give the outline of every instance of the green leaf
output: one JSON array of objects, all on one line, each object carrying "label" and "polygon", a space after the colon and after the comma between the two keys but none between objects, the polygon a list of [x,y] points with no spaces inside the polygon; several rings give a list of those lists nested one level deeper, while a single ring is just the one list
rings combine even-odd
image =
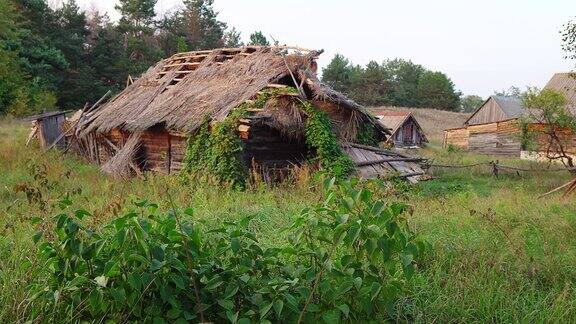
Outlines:
[{"label": "green leaf", "polygon": [[101,287],[106,287],[106,286],[108,282],[108,278],[105,276],[98,276],[94,279],[96,283],[96,284]]},{"label": "green leaf", "polygon": [[131,273],[127,275],[128,282],[131,287],[135,290],[139,292],[140,291],[142,287],[142,283],[141,276],[135,273]]},{"label": "green leaf", "polygon": [[246,273],[242,275],[241,275],[239,279],[245,283],[247,283],[250,279],[250,275]]},{"label": "green leaf", "polygon": [[224,299],[220,299],[217,301],[220,306],[227,310],[232,310],[234,307],[234,302],[230,300]]},{"label": "green leaf", "polygon": [[81,220],[86,216],[93,216],[89,212],[83,209],[80,209],[75,211],[75,217]]},{"label": "green leaf", "polygon": [[238,237],[232,237],[231,240],[231,248],[234,253],[237,253],[240,249],[240,241]]},{"label": "green leaf", "polygon": [[150,265],[150,271],[153,272],[158,270],[162,268],[165,264],[165,262],[161,262],[156,259],[153,259]]},{"label": "green leaf", "polygon": [[126,236],[126,231],[125,229],[121,229],[116,235],[116,239],[117,241],[119,246],[122,246],[124,243]]},{"label": "green leaf", "polygon": [[361,277],[356,277],[353,281],[353,283],[357,290],[360,290],[362,286],[362,283],[363,281]]},{"label": "green leaf", "polygon": [[89,281],[89,280],[87,277],[83,276],[76,276],[76,277],[67,283],[66,288],[68,290],[74,290],[80,287],[85,283]]},{"label": "green leaf", "polygon": [[378,282],[373,282],[371,286],[371,299],[372,301],[377,297],[380,292],[382,288],[381,284],[377,283]]},{"label": "green leaf", "polygon": [[357,223],[354,223],[350,228],[344,240],[347,244],[352,245],[355,243],[359,235],[361,230],[361,226]]},{"label": "green leaf", "polygon": [[314,303],[310,303],[308,306],[307,311],[312,313],[316,313],[321,311],[320,307],[316,304]]},{"label": "green leaf", "polygon": [[344,314],[345,318],[348,318],[350,310],[348,305],[347,304],[343,304],[338,306],[338,309]]},{"label": "green leaf", "polygon": [[379,237],[382,235],[382,231],[381,231],[380,227],[374,224],[367,226],[367,230],[373,238],[374,237]]},{"label": "green leaf", "polygon": [[325,192],[326,192],[332,189],[335,183],[336,179],[335,177],[332,177],[324,179],[323,184],[323,188]]},{"label": "green leaf", "polygon": [[37,244],[40,240],[42,238],[43,234],[41,231],[39,231],[34,234],[33,239],[34,243]]},{"label": "green leaf", "polygon": [[[177,274],[175,274],[171,276],[172,281],[176,286],[177,287],[181,289],[185,289],[186,287],[183,277]],[[227,297],[226,297],[224,298],[229,298]]]},{"label": "green leaf", "polygon": [[346,197],[343,199],[344,205],[348,211],[352,211],[354,209],[355,203],[354,199],[351,197]]},{"label": "green leaf", "polygon": [[273,306],[273,302],[271,302],[269,303],[264,305],[260,307],[260,312],[259,310],[260,315],[260,319],[264,319],[270,310]]},{"label": "green leaf", "polygon": [[334,309],[323,313],[322,315],[322,319],[323,319],[325,323],[330,324],[340,323],[340,312],[338,309]]},{"label": "green leaf", "polygon": [[37,217],[32,217],[31,219],[31,223],[34,225],[39,223],[43,221],[43,219],[39,217],[35,216]]},{"label": "green leaf", "polygon": [[414,258],[412,254],[401,254],[400,258],[403,266],[407,266],[411,264]]},{"label": "green leaf", "polygon": [[182,310],[178,308],[171,308],[166,314],[166,315],[168,318],[173,320],[178,318],[182,312]]},{"label": "green leaf", "polygon": [[280,299],[279,299],[274,302],[274,309],[279,319],[281,316],[284,304],[282,300]]},{"label": "green leaf", "polygon": [[112,260],[109,260],[105,265],[104,271],[104,275],[108,277],[114,277],[120,274],[120,268],[118,262],[116,262]]},{"label": "green leaf", "polygon": [[239,288],[237,285],[228,285],[224,293],[224,299],[228,299],[232,297],[238,292]]},{"label": "green leaf", "polygon": [[378,246],[382,251],[384,263],[385,262],[391,259],[392,252],[390,248],[390,244],[387,238],[383,237],[382,236],[379,240],[378,238]]},{"label": "green leaf", "polygon": [[139,254],[135,253],[132,253],[128,258],[128,260],[133,261],[137,261],[141,263],[142,264],[146,264],[148,263],[148,259],[147,259],[143,256]]},{"label": "green leaf", "polygon": [[110,289],[110,293],[116,302],[122,304],[120,303],[124,303],[126,299],[126,293],[124,288],[120,287],[114,289]]},{"label": "green leaf", "polygon": [[226,311],[226,315],[228,319],[231,323],[237,323],[238,321],[239,312],[233,313],[232,311],[228,310]]},{"label": "green leaf", "polygon": [[100,312],[102,305],[102,298],[103,300],[102,292],[98,289],[93,289],[90,294],[88,298],[90,308],[92,315],[96,316]]}]

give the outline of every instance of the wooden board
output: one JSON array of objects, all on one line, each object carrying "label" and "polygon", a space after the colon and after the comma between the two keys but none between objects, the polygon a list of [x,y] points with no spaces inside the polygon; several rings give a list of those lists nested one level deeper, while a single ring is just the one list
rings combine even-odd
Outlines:
[{"label": "wooden board", "polygon": [[[417,173],[423,174],[424,172],[418,163],[406,161],[391,161],[389,162],[383,162],[360,166],[357,172],[359,177],[366,178],[385,178],[394,175],[398,175],[402,176]],[[393,159],[398,158],[398,156],[372,150],[365,148],[350,146],[344,146],[343,149],[346,154],[357,164],[363,164],[371,161],[376,162],[381,161],[385,158]],[[420,175],[407,177],[410,182],[417,182],[420,177]]]}]

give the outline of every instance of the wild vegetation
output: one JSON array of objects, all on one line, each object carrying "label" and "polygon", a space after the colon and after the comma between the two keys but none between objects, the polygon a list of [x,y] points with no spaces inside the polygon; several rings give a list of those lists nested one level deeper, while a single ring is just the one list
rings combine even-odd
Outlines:
[{"label": "wild vegetation", "polygon": [[[44,155],[35,147],[23,147],[27,131],[25,125],[3,121],[0,128],[0,168],[4,171],[0,181],[0,297],[2,321],[22,321],[39,316],[44,320],[78,320],[82,318],[154,318],[159,312],[169,320],[199,316],[189,269],[194,269],[205,319],[221,321],[298,318],[309,295],[297,287],[314,288],[315,278],[320,277],[315,296],[308,304],[304,319],[356,321],[366,316],[375,319],[426,321],[568,321],[576,315],[576,294],[574,287],[576,204],[555,196],[537,200],[538,195],[566,181],[567,173],[502,174],[496,179],[483,167],[461,170],[431,169],[435,179],[411,186],[399,181],[389,185],[374,183],[348,187],[331,186],[327,193],[303,172],[294,175],[294,180],[271,188],[255,182],[242,191],[193,183],[183,186],[178,177],[148,174],[146,180],[118,181],[103,177],[95,166],[51,150]],[[370,236],[350,246],[344,234],[336,253],[329,254],[338,226],[338,219],[348,204],[384,204],[397,213],[392,219],[404,220],[420,242],[425,242],[422,255],[411,248],[394,252],[394,272],[380,272],[378,282],[398,289],[362,284],[360,291],[354,286],[358,275],[364,284],[373,280],[363,267],[383,259],[368,259],[369,254],[348,253],[365,260],[354,266],[353,287],[347,288],[345,258],[348,248],[369,252],[381,245],[372,245]],[[434,146],[421,153],[441,163],[466,164],[490,161],[487,157],[444,151]],[[378,305],[363,299],[362,287],[369,287],[383,303],[372,316],[362,305]],[[279,270],[288,265],[316,268],[311,274]],[[367,216],[364,207],[348,214],[347,224]],[[252,260],[246,278],[241,261],[245,257]],[[501,163],[532,167],[528,162],[508,160]],[[193,262],[191,268],[184,248],[190,244]],[[367,225],[365,235],[377,235],[377,230]],[[136,282],[134,274],[152,273]],[[132,308],[136,296],[156,296],[142,299]],[[324,289],[348,291],[342,296]],[[291,281],[275,286],[274,279]],[[347,197],[358,197],[358,202],[350,202]],[[303,253],[314,257],[301,259]],[[145,294],[134,293],[147,288]]]}]

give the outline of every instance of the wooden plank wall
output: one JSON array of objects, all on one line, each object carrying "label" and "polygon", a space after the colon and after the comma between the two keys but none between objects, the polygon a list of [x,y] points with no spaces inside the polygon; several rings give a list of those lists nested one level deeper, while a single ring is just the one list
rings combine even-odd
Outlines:
[{"label": "wooden plank wall", "polygon": [[476,125],[471,125],[465,128],[449,130],[445,130],[444,146],[453,145],[457,146],[475,153],[491,155],[520,157],[521,145],[519,138],[520,132],[517,120],[508,120],[500,122]]},{"label": "wooden plank wall", "polygon": [[490,98],[470,119],[466,124],[471,125],[491,123],[508,118],[501,109],[493,98]]},{"label": "wooden plank wall", "polygon": [[[38,134],[40,134],[39,139],[40,144],[42,148],[47,148],[53,144],[62,134],[62,125],[65,120],[65,115],[61,114],[48,117],[38,120],[38,124],[39,130]],[[60,149],[65,149],[66,145],[66,139],[62,137],[55,146]]]},{"label": "wooden plank wall", "polygon": [[453,145],[461,148],[468,151],[469,139],[469,132],[467,128],[457,128],[459,129],[444,130],[444,141],[443,145],[445,149],[449,145]]},{"label": "wooden plank wall", "polygon": [[469,151],[482,154],[502,156],[520,157],[521,145],[519,138],[519,129],[517,125],[517,120],[510,120],[501,122],[479,125],[473,125],[468,127],[469,133]]},{"label": "wooden plank wall", "polygon": [[[568,129],[559,129],[555,131],[559,136],[563,147],[566,152],[572,154],[576,154],[576,134],[572,130]],[[548,125],[542,124],[531,124],[529,127],[530,130],[538,134],[536,140],[538,144],[538,152],[546,152],[550,141],[549,136],[545,134]],[[552,149],[554,150],[559,148],[553,147]]]},{"label": "wooden plank wall", "polygon": [[[306,159],[309,153],[305,143],[289,141],[281,137],[277,132],[266,127],[251,127],[248,137],[244,139],[245,148],[243,157],[248,166],[252,166],[252,160],[263,170],[268,170],[272,171],[289,168],[294,164],[299,164]],[[171,133],[160,127],[143,132],[141,136],[141,151],[137,159],[137,164],[144,170],[165,173],[178,172],[182,167],[182,162],[185,156],[188,138],[183,134]],[[114,130],[105,135],[101,135],[99,139],[98,151],[100,164],[106,163],[116,152],[105,141],[104,137],[120,149],[131,134]]]},{"label": "wooden plank wall", "polygon": [[183,135],[179,135],[169,134],[170,150],[170,172],[178,172],[182,167],[182,163],[184,159],[186,153],[187,143],[188,138]]},{"label": "wooden plank wall", "polygon": [[142,133],[141,138],[141,148],[142,148],[140,165],[143,170],[155,171],[162,173],[168,173],[170,166],[170,134],[164,129],[150,129]]}]

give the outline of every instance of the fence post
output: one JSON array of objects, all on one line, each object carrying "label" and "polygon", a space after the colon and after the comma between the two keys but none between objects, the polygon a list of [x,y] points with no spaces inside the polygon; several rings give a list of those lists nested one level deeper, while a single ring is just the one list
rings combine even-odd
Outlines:
[{"label": "fence post", "polygon": [[492,172],[494,177],[497,178],[499,173],[498,166],[497,166],[499,162],[498,160],[496,161],[491,161],[490,164],[492,167]]}]

